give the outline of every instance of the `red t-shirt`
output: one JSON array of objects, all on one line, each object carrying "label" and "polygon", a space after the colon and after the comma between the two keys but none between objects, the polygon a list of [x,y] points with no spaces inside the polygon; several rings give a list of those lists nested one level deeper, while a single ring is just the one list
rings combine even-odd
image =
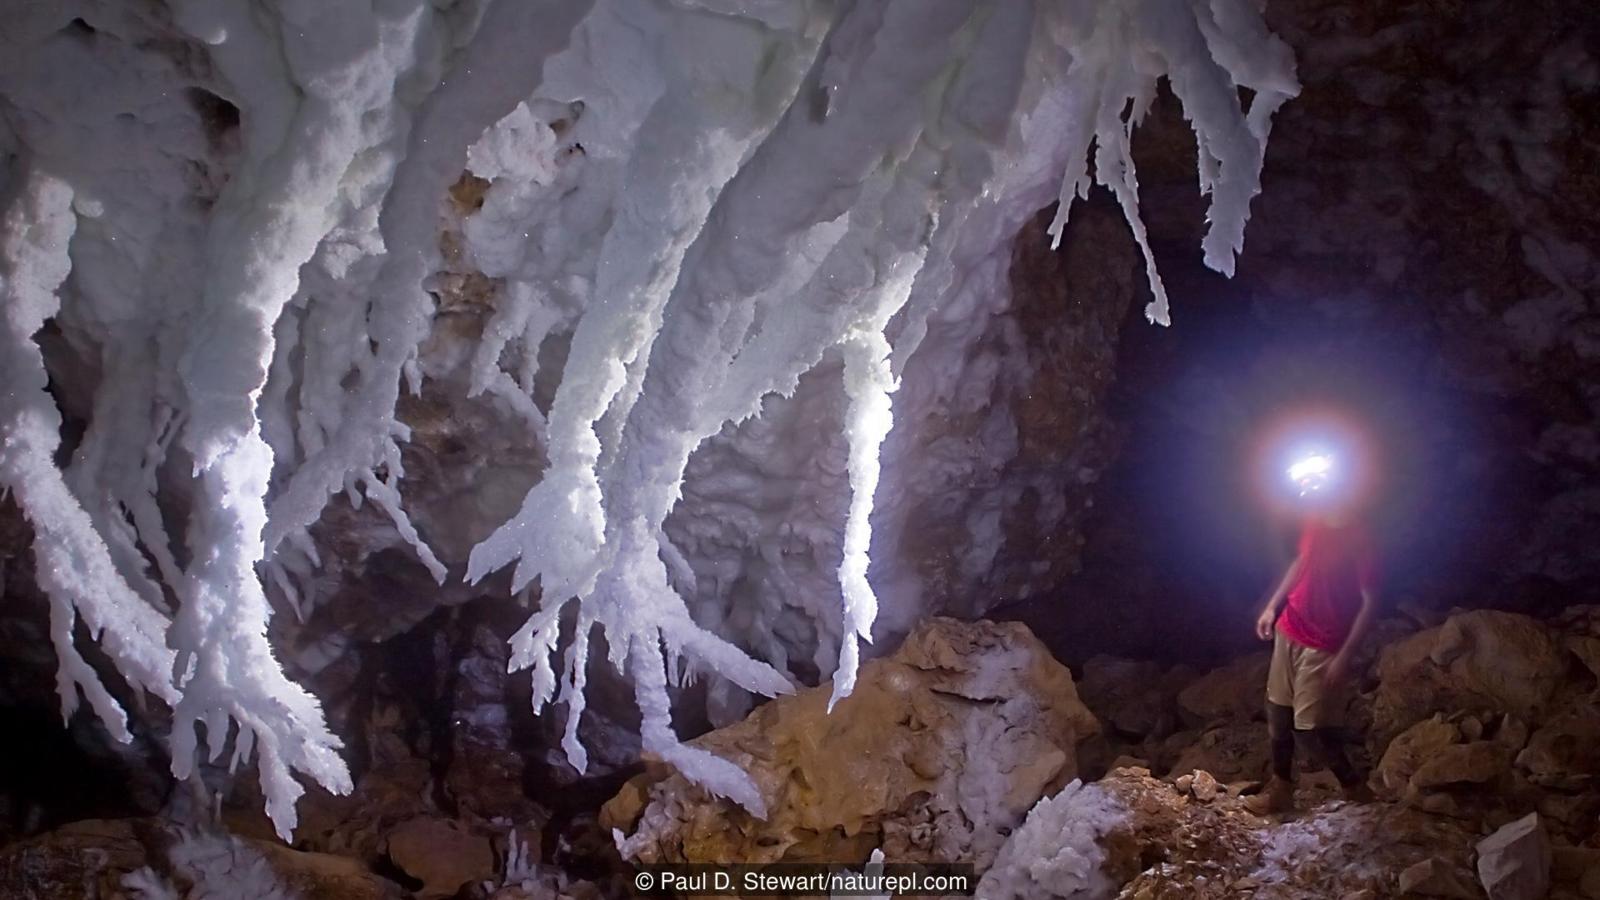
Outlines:
[{"label": "red t-shirt", "polygon": [[1301,569],[1288,592],[1286,605],[1277,622],[1277,628],[1290,639],[1304,646],[1336,653],[1345,643],[1362,602],[1361,589],[1373,590],[1376,580],[1376,561],[1371,539],[1366,531],[1357,525],[1332,526],[1313,519],[1303,530],[1299,546]]}]

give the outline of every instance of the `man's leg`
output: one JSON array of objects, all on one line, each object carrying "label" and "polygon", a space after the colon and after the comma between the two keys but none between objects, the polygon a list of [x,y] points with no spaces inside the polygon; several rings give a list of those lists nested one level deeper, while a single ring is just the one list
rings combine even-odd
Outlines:
[{"label": "man's leg", "polygon": [[1294,666],[1291,643],[1279,632],[1275,637],[1273,654],[1268,673],[1266,705],[1271,771],[1269,782],[1261,793],[1247,799],[1246,806],[1251,812],[1260,815],[1287,811],[1293,807],[1294,705]]},{"label": "man's leg", "polygon": [[1287,781],[1293,781],[1293,762],[1296,740],[1296,735],[1293,728],[1293,710],[1291,706],[1278,704],[1269,700],[1266,705],[1268,731],[1270,747],[1271,773],[1274,777]]},{"label": "man's leg", "polygon": [[1331,770],[1348,797],[1357,798],[1363,793],[1366,778],[1354,768],[1345,752],[1342,725],[1348,698],[1346,685],[1327,686],[1325,671],[1333,656],[1331,652],[1307,648],[1301,653],[1294,680],[1296,702],[1293,716],[1294,738],[1304,756],[1316,767]]},{"label": "man's leg", "polygon": [[1299,744],[1301,752],[1316,766],[1330,770],[1345,789],[1356,788],[1363,780],[1349,760],[1344,750],[1341,729],[1333,726],[1320,726],[1305,730],[1295,729],[1294,741]]}]

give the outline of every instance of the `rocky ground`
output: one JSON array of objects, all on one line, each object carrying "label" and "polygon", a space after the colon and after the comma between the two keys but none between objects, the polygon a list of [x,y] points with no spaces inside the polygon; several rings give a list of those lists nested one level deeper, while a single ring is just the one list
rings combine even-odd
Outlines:
[{"label": "rocky ground", "polygon": [[[1596,708],[1600,608],[1575,608],[1550,623],[1503,611],[1460,612],[1437,621],[1400,616],[1382,623],[1349,713],[1359,735],[1351,754],[1371,768],[1375,803],[1344,803],[1328,773],[1302,772],[1296,814],[1267,820],[1248,813],[1242,797],[1258,788],[1266,765],[1266,732],[1260,711],[1268,655],[1247,656],[1204,674],[1104,656],[1087,661],[1077,682],[1034,676],[1025,694],[1020,671],[1064,671],[1019,627],[933,620],[899,652],[864,669],[860,697],[822,719],[823,690],[776,701],[745,722],[701,739],[752,768],[773,813],[764,823],[662,771],[640,774],[608,807],[603,820],[621,830],[623,853],[638,861],[860,860],[880,845],[890,861],[969,860],[996,873],[980,893],[994,897],[1484,897],[1505,898],[1600,897],[1600,709]],[[1047,797],[1074,776],[1091,779],[1095,801],[1023,818],[1032,789]],[[1053,754],[1071,734],[1077,761]],[[841,802],[839,783],[862,786]],[[1093,869],[1104,881],[1073,875]]]},{"label": "rocky ground", "polygon": [[930,619],[893,654],[864,665],[854,694],[827,713],[827,685],[765,704],[743,721],[697,739],[750,771],[768,806],[765,820],[706,794],[663,766],[613,764],[598,751],[596,774],[582,780],[532,749],[549,739],[519,732],[515,682],[505,677],[496,623],[461,612],[426,628],[403,658],[433,660],[408,676],[391,665],[356,675],[343,711],[361,739],[351,747],[366,763],[351,798],[307,795],[294,848],[273,840],[247,790],[235,790],[215,818],[183,791],[166,798],[160,815],[83,820],[14,840],[0,852],[0,897],[590,898],[627,895],[629,860],[641,862],[862,861],[877,847],[892,861],[970,861],[989,873],[979,894],[986,897],[1533,898],[1600,898],[1600,607],[1575,607],[1549,622],[1495,610],[1395,617],[1382,623],[1351,706],[1352,755],[1371,768],[1374,803],[1345,803],[1328,773],[1302,772],[1295,814],[1263,820],[1244,807],[1265,769],[1265,727],[1259,711],[1267,656],[1249,655],[1206,673],[1102,656],[1085,662],[1076,678],[1021,624]]}]

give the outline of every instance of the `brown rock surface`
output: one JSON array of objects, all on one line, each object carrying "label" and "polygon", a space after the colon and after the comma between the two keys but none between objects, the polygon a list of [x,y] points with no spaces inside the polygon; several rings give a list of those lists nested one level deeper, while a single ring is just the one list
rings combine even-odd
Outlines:
[{"label": "brown rock surface", "polygon": [[1600,679],[1600,637],[1591,636],[1586,635],[1569,635],[1564,642],[1568,650],[1578,657],[1585,667],[1596,677]]},{"label": "brown rock surface", "polygon": [[286,886],[297,892],[303,900],[397,900],[405,894],[398,887],[374,874],[357,860],[345,856],[297,851],[275,844],[260,842],[256,846]]},{"label": "brown rock surface", "polygon": [[1375,775],[1381,785],[1391,791],[1402,792],[1409,784],[1412,776],[1424,763],[1444,748],[1453,744],[1461,737],[1460,729],[1440,714],[1415,724],[1394,738],[1388,745],[1377,767]]},{"label": "brown rock surface", "polygon": [[745,767],[763,794],[770,815],[764,822],[673,774],[648,787],[648,804],[623,847],[625,855],[642,862],[808,861],[861,862],[879,845],[893,861],[970,861],[983,867],[1034,802],[1076,776],[1076,746],[1099,727],[1078,697],[1070,674],[1022,624],[967,622],[935,617],[916,628],[893,655],[863,664],[854,692],[828,713],[829,684],[762,705],[744,721],[701,737],[694,743]]},{"label": "brown rock surface", "polygon": [[0,854],[0,896],[15,897],[61,898],[67,900],[120,895],[122,876],[146,865],[150,855],[147,843],[151,826],[148,820],[83,820],[33,838],[7,846]]},{"label": "brown rock surface", "polygon": [[1483,784],[1496,779],[1506,771],[1511,760],[1511,752],[1503,745],[1490,741],[1474,741],[1468,743],[1452,745],[1442,748],[1419,766],[1410,779],[1411,788],[1421,790],[1462,783]]},{"label": "brown rock surface", "polygon": [[1177,702],[1190,722],[1214,722],[1220,719],[1247,720],[1258,717],[1263,707],[1267,672],[1270,661],[1270,653],[1255,653],[1237,659],[1202,676],[1179,692]]},{"label": "brown rock surface", "polygon": [[448,820],[433,818],[417,818],[404,823],[389,834],[386,843],[388,856],[401,870],[423,883],[416,895],[424,900],[454,896],[463,885],[491,878],[495,871],[494,851],[486,838],[464,831]]},{"label": "brown rock surface", "polygon": [[1475,900],[1483,895],[1459,867],[1436,858],[1431,858],[1414,864],[1402,872],[1398,884],[1399,890],[1407,896],[1454,898],[1460,900]]},{"label": "brown rock surface", "polygon": [[1508,713],[1530,721],[1550,709],[1569,669],[1569,655],[1553,632],[1544,624],[1525,615],[1489,610],[1458,613],[1437,628],[1427,629],[1383,650],[1378,667],[1379,687],[1373,699],[1372,743],[1376,747],[1385,746],[1391,738],[1437,710],[1487,709]]},{"label": "brown rock surface", "polygon": [[1181,741],[1176,734],[1167,750],[1176,752],[1176,757],[1163,754],[1163,762],[1169,763],[1172,772],[1205,770],[1225,781],[1243,778],[1256,778],[1264,776],[1268,761],[1268,739],[1266,725],[1260,722],[1227,722],[1207,729],[1197,736],[1187,732]]},{"label": "brown rock surface", "polygon": [[1525,747],[1516,759],[1517,765],[1538,782],[1554,787],[1577,789],[1593,783],[1600,775],[1600,711],[1591,706],[1586,706],[1547,721],[1532,734]]}]

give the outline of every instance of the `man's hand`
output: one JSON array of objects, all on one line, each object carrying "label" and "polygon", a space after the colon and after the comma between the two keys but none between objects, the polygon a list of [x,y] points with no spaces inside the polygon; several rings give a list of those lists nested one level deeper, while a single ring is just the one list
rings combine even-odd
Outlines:
[{"label": "man's hand", "polygon": [[1348,676],[1350,667],[1350,661],[1347,653],[1341,652],[1334,656],[1324,671],[1324,681],[1326,686],[1330,688],[1336,687],[1343,683]]},{"label": "man's hand", "polygon": [[1260,615],[1256,623],[1256,633],[1259,639],[1266,641],[1272,641],[1278,611],[1270,604]]}]

